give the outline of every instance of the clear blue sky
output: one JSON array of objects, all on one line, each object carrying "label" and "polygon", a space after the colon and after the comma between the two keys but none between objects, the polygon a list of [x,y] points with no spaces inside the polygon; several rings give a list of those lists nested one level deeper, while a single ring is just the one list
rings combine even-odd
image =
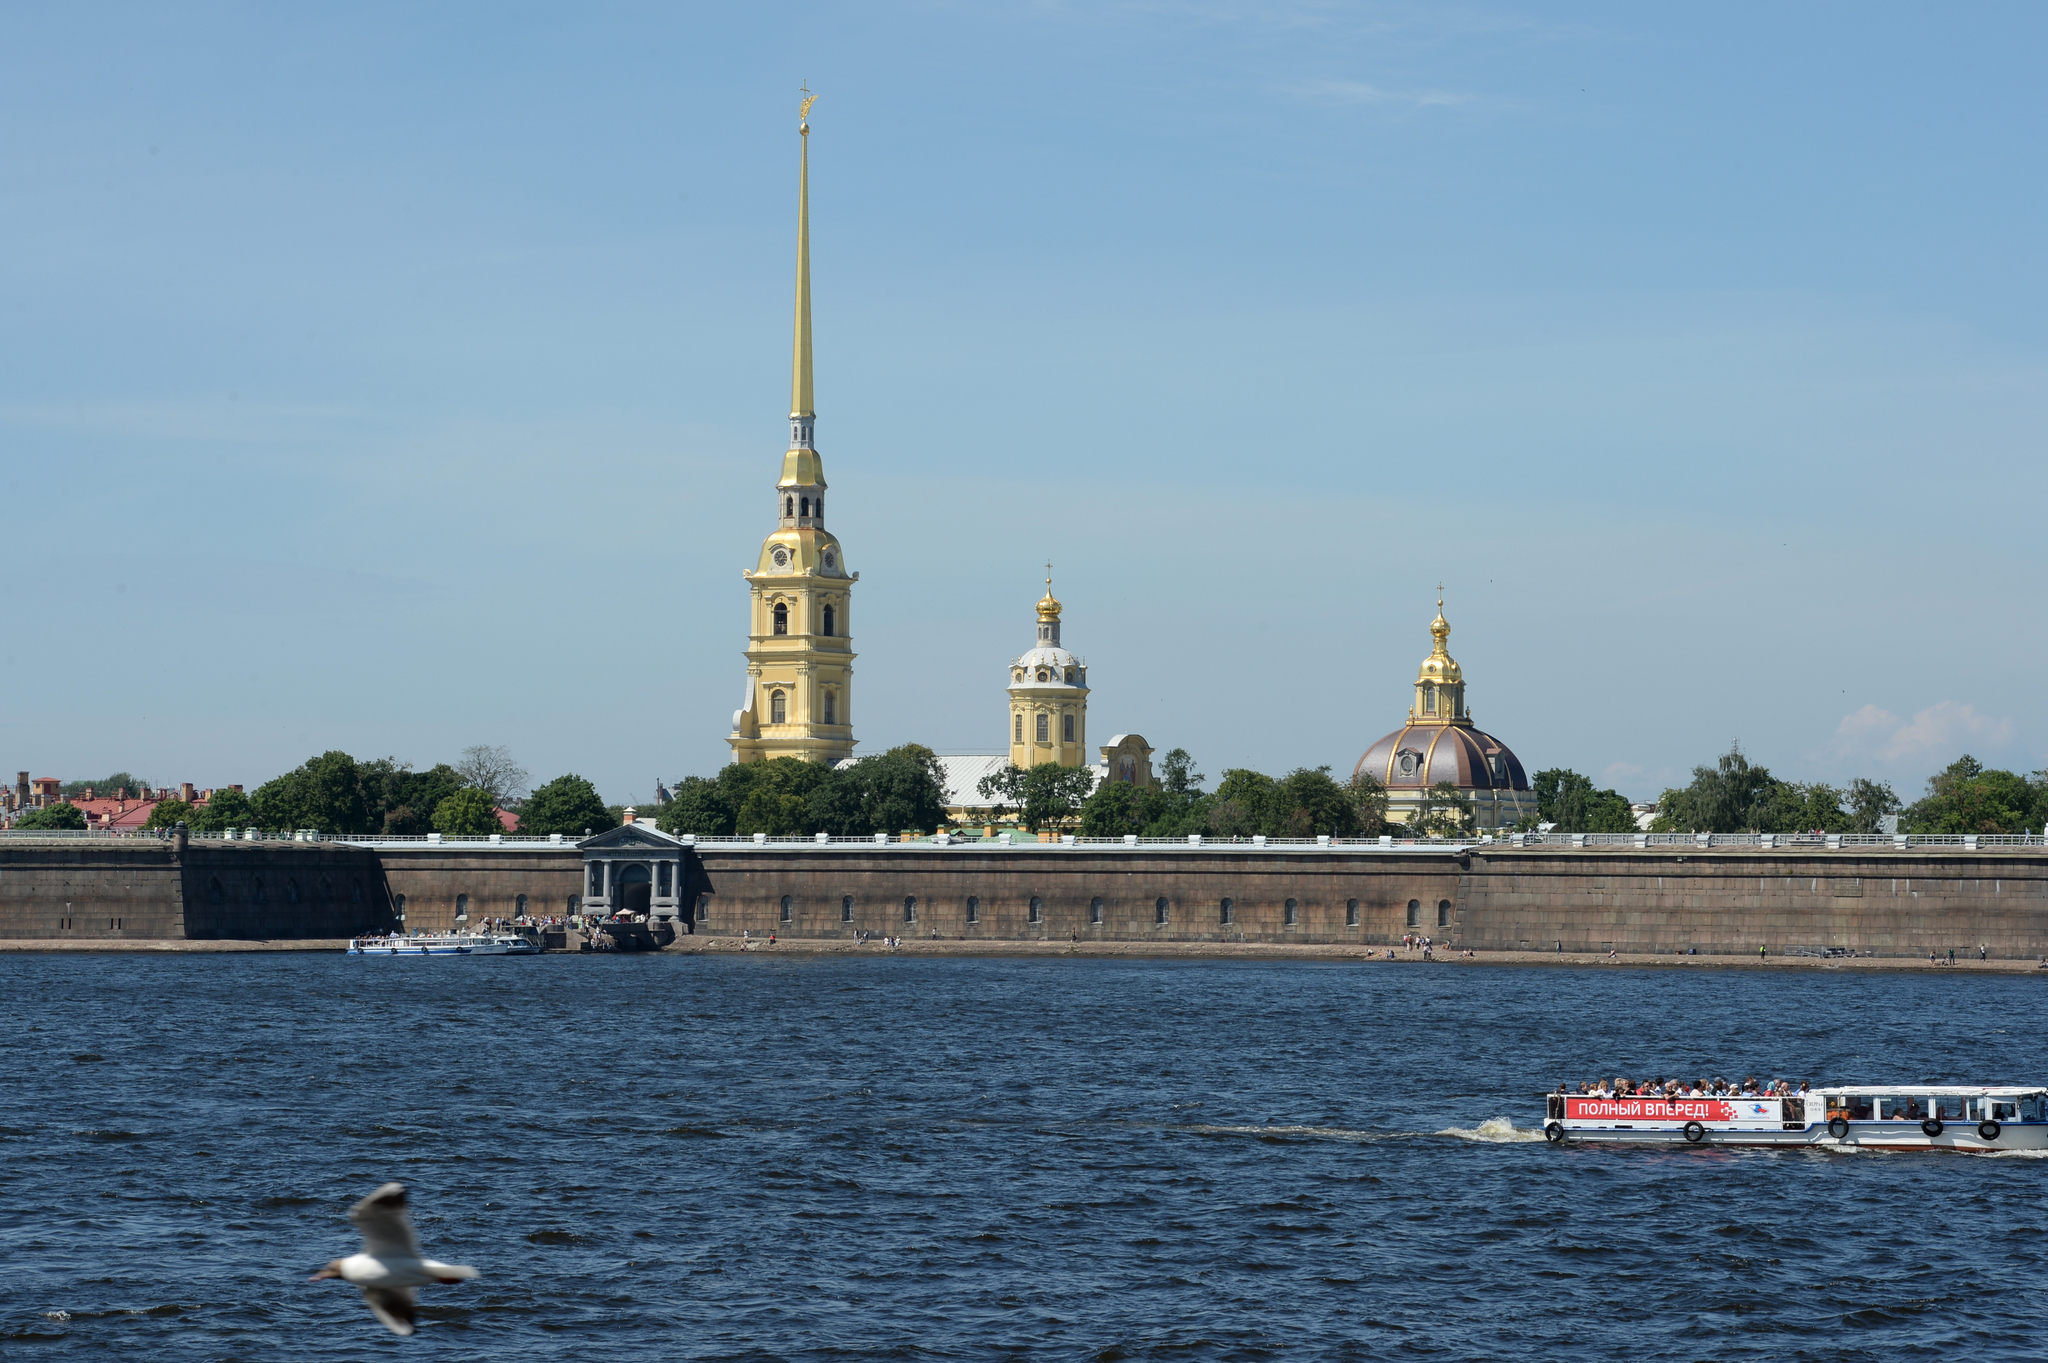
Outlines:
[{"label": "clear blue sky", "polygon": [[1907,796],[1961,750],[2020,770],[2043,765],[2040,517],[2047,315],[2042,7],[1239,4],[8,6],[0,10],[0,419],[6,582],[0,769],[77,779],[124,767],[161,782],[256,783],[328,747],[431,764],[475,742],[509,744],[538,780],[576,770],[616,801],[719,764],[742,687],[746,592],[785,442],[799,81],[811,83],[818,430],[856,589],[854,714],[863,752],[914,739],[947,751],[1001,748],[1006,660],[1029,645],[1042,561],[1054,559],[1070,645],[1092,662],[1091,732],[1190,748],[1204,770],[1350,764],[1402,716],[1441,578],[1476,717],[1535,768],[1567,765],[1644,799],[1735,739],[1784,777],[1892,779]]}]

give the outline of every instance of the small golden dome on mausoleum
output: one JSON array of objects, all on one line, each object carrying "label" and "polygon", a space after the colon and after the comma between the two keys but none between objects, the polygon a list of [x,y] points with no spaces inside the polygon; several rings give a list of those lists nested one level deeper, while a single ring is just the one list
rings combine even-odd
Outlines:
[{"label": "small golden dome on mausoleum", "polygon": [[1062,609],[1062,603],[1054,597],[1051,591],[1050,575],[1048,576],[1046,593],[1037,604],[1037,617],[1042,622],[1051,622],[1059,619]]}]

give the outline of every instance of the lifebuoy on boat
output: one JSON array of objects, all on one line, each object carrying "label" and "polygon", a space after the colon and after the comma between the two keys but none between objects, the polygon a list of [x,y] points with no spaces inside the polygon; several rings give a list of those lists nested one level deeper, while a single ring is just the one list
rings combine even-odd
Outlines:
[{"label": "lifebuoy on boat", "polygon": [[1995,1142],[1999,1139],[2002,1129],[2000,1123],[1995,1120],[1987,1119],[1980,1123],[1977,1129],[1978,1134],[1983,1140]]},{"label": "lifebuoy on boat", "polygon": [[1828,1121],[1827,1128],[1831,1137],[1838,1140],[1846,1139],[1850,1130],[1850,1125],[1847,1119],[1838,1115]]},{"label": "lifebuoy on boat", "polygon": [[1545,1125],[1544,1129],[1545,1139],[1551,1143],[1558,1143],[1563,1141],[1565,1137],[1565,1130],[1561,1124],[1553,1122]]},{"label": "lifebuoy on boat", "polygon": [[1939,1118],[1929,1117],[1921,1122],[1921,1129],[1930,1138],[1937,1138],[1944,1132],[1944,1124]]},{"label": "lifebuoy on boat", "polygon": [[1682,1134],[1687,1142],[1696,1144],[1701,1142],[1705,1137],[1706,1131],[1703,1125],[1697,1121],[1688,1121],[1684,1126]]}]

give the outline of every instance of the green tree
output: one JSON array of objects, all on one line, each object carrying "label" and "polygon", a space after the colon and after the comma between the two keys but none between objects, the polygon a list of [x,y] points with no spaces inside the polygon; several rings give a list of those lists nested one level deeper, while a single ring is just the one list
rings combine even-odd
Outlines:
[{"label": "green tree", "polygon": [[1475,811],[1473,801],[1449,781],[1441,781],[1427,788],[1422,792],[1410,824],[1419,837],[1458,837],[1470,827]]},{"label": "green tree", "polygon": [[579,838],[617,826],[591,781],[574,774],[564,774],[544,784],[533,791],[521,809],[518,830],[522,834],[543,836],[557,834]]},{"label": "green tree", "polygon": [[1276,837],[1357,837],[1359,830],[1359,807],[1351,792],[1334,781],[1327,765],[1316,768],[1300,768],[1274,782],[1267,796],[1266,834]]},{"label": "green tree", "polygon": [[478,837],[503,832],[503,826],[495,813],[496,801],[490,791],[475,787],[465,787],[444,799],[434,810],[432,824],[434,830],[446,836],[465,837]]},{"label": "green tree", "polygon": [[[658,826],[666,832],[709,837],[733,836],[738,807],[730,798],[723,779],[687,776],[678,783],[669,802],[662,806],[657,819]],[[739,771],[744,769],[741,764],[730,764],[724,771]],[[540,799],[540,792],[536,790],[534,800]]]},{"label": "green tree", "polygon": [[332,750],[259,787],[252,798],[260,826],[277,829],[311,828],[331,833],[364,833],[372,831],[362,790],[361,775],[354,759],[344,751]]},{"label": "green tree", "polygon": [[1163,790],[1119,781],[1104,781],[1083,804],[1080,813],[1080,835],[1093,838],[1118,838],[1131,835],[1146,835],[1148,828],[1165,814],[1168,798]]},{"label": "green tree", "polygon": [[1597,790],[1589,778],[1568,769],[1551,769],[1538,772],[1532,781],[1532,789],[1537,796],[1540,822],[1555,824],[1555,831],[1565,833],[1632,833],[1636,831],[1635,820],[1626,798],[1611,790]]},{"label": "green tree", "polygon": [[832,778],[833,770],[829,765],[794,757],[783,757],[752,765],[757,769],[749,778],[744,798],[739,801],[734,830],[739,837],[762,833],[775,837],[794,836],[809,832],[809,799],[816,789]]},{"label": "green tree", "polygon": [[1985,768],[1967,753],[1928,780],[1926,795],[1902,813],[1899,827],[1908,832],[1932,834],[1991,834],[2024,832],[2034,819],[2039,786],[2012,772]]},{"label": "green tree", "polygon": [[83,797],[88,789],[92,790],[96,798],[113,798],[119,790],[125,787],[131,798],[139,798],[143,783],[127,771],[119,771],[106,778],[97,780],[80,780],[64,783],[60,788],[60,793],[67,797]]},{"label": "green tree", "polygon": [[1896,813],[1902,808],[1902,803],[1890,785],[1859,777],[1854,779],[1847,791],[1845,801],[1856,833],[1874,834],[1880,831],[1880,821],[1885,816]]},{"label": "green tree", "polygon": [[1751,811],[1750,825],[1757,831],[1774,833],[1849,832],[1855,828],[1855,817],[1842,808],[1846,792],[1822,783],[1793,783],[1774,780]]},{"label": "green tree", "polygon": [[40,808],[29,811],[16,820],[15,827],[21,830],[81,830],[87,826],[83,812],[70,803],[54,802]]},{"label": "green tree", "polygon": [[217,789],[205,803],[195,806],[192,817],[187,820],[189,831],[219,832],[229,828],[241,828],[250,826],[256,821],[253,803],[245,792],[226,787]]},{"label": "green tree", "polygon": [[1767,769],[1750,764],[1736,743],[1711,766],[1695,767],[1691,784],[1681,789],[1667,789],[1660,798],[1657,817],[1652,826],[1658,832],[1732,832],[1757,831],[1766,801],[1773,795],[1774,780]]},{"label": "green tree", "polygon": [[1184,748],[1174,748],[1162,758],[1154,790],[1159,798],[1145,802],[1149,819],[1141,831],[1143,836],[1182,838],[1192,833],[1207,833],[1213,797],[1203,791],[1204,775],[1196,770],[1192,757]]},{"label": "green tree", "polygon": [[180,800],[166,799],[156,803],[143,827],[150,828],[171,828],[183,821],[189,830],[194,827],[195,807]]},{"label": "green tree", "polygon": [[[1074,821],[1082,803],[1092,791],[1095,778],[1092,770],[1084,767],[1068,767],[1055,763],[1044,763],[1025,770],[1011,764],[979,781],[979,793],[985,798],[1002,800],[1017,808],[1026,828],[1034,832],[1063,826]],[[1007,812],[1005,804],[997,805],[997,818]]]},{"label": "green tree", "polygon": [[1270,812],[1276,785],[1272,777],[1247,769],[1225,769],[1209,804],[1208,813],[1208,831],[1219,838],[1242,838],[1269,832]]},{"label": "green tree", "polygon": [[817,821],[813,830],[855,837],[864,832],[936,831],[945,821],[946,793],[942,768],[935,753],[922,745],[906,744],[860,760],[849,768],[831,773],[859,790],[863,811],[862,828],[848,827],[845,832]]},{"label": "green tree", "polygon": [[1362,837],[1376,837],[1386,835],[1391,826],[1388,816],[1388,793],[1384,782],[1370,772],[1360,771],[1354,773],[1346,788],[1346,794],[1354,809],[1358,835]]}]

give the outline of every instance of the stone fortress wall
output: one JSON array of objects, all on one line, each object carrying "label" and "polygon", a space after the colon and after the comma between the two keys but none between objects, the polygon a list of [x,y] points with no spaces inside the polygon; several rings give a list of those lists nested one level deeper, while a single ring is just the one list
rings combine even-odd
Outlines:
[{"label": "stone fortress wall", "polygon": [[[700,934],[840,940],[857,933],[997,941],[1220,942],[1387,945],[1420,931],[1447,948],[1604,951],[1751,955],[1764,945],[1775,955],[1834,947],[1892,957],[1979,948],[2004,959],[2048,955],[2048,856],[2038,850],[1708,849],[1326,848],[720,844],[696,848],[688,872],[701,892]],[[160,842],[146,839],[49,840],[0,837],[0,938],[139,940],[174,938],[332,939],[395,926],[402,896],[406,928],[448,929],[465,906],[472,921],[518,912],[562,914],[582,888],[582,856],[574,844],[405,844]]]}]

